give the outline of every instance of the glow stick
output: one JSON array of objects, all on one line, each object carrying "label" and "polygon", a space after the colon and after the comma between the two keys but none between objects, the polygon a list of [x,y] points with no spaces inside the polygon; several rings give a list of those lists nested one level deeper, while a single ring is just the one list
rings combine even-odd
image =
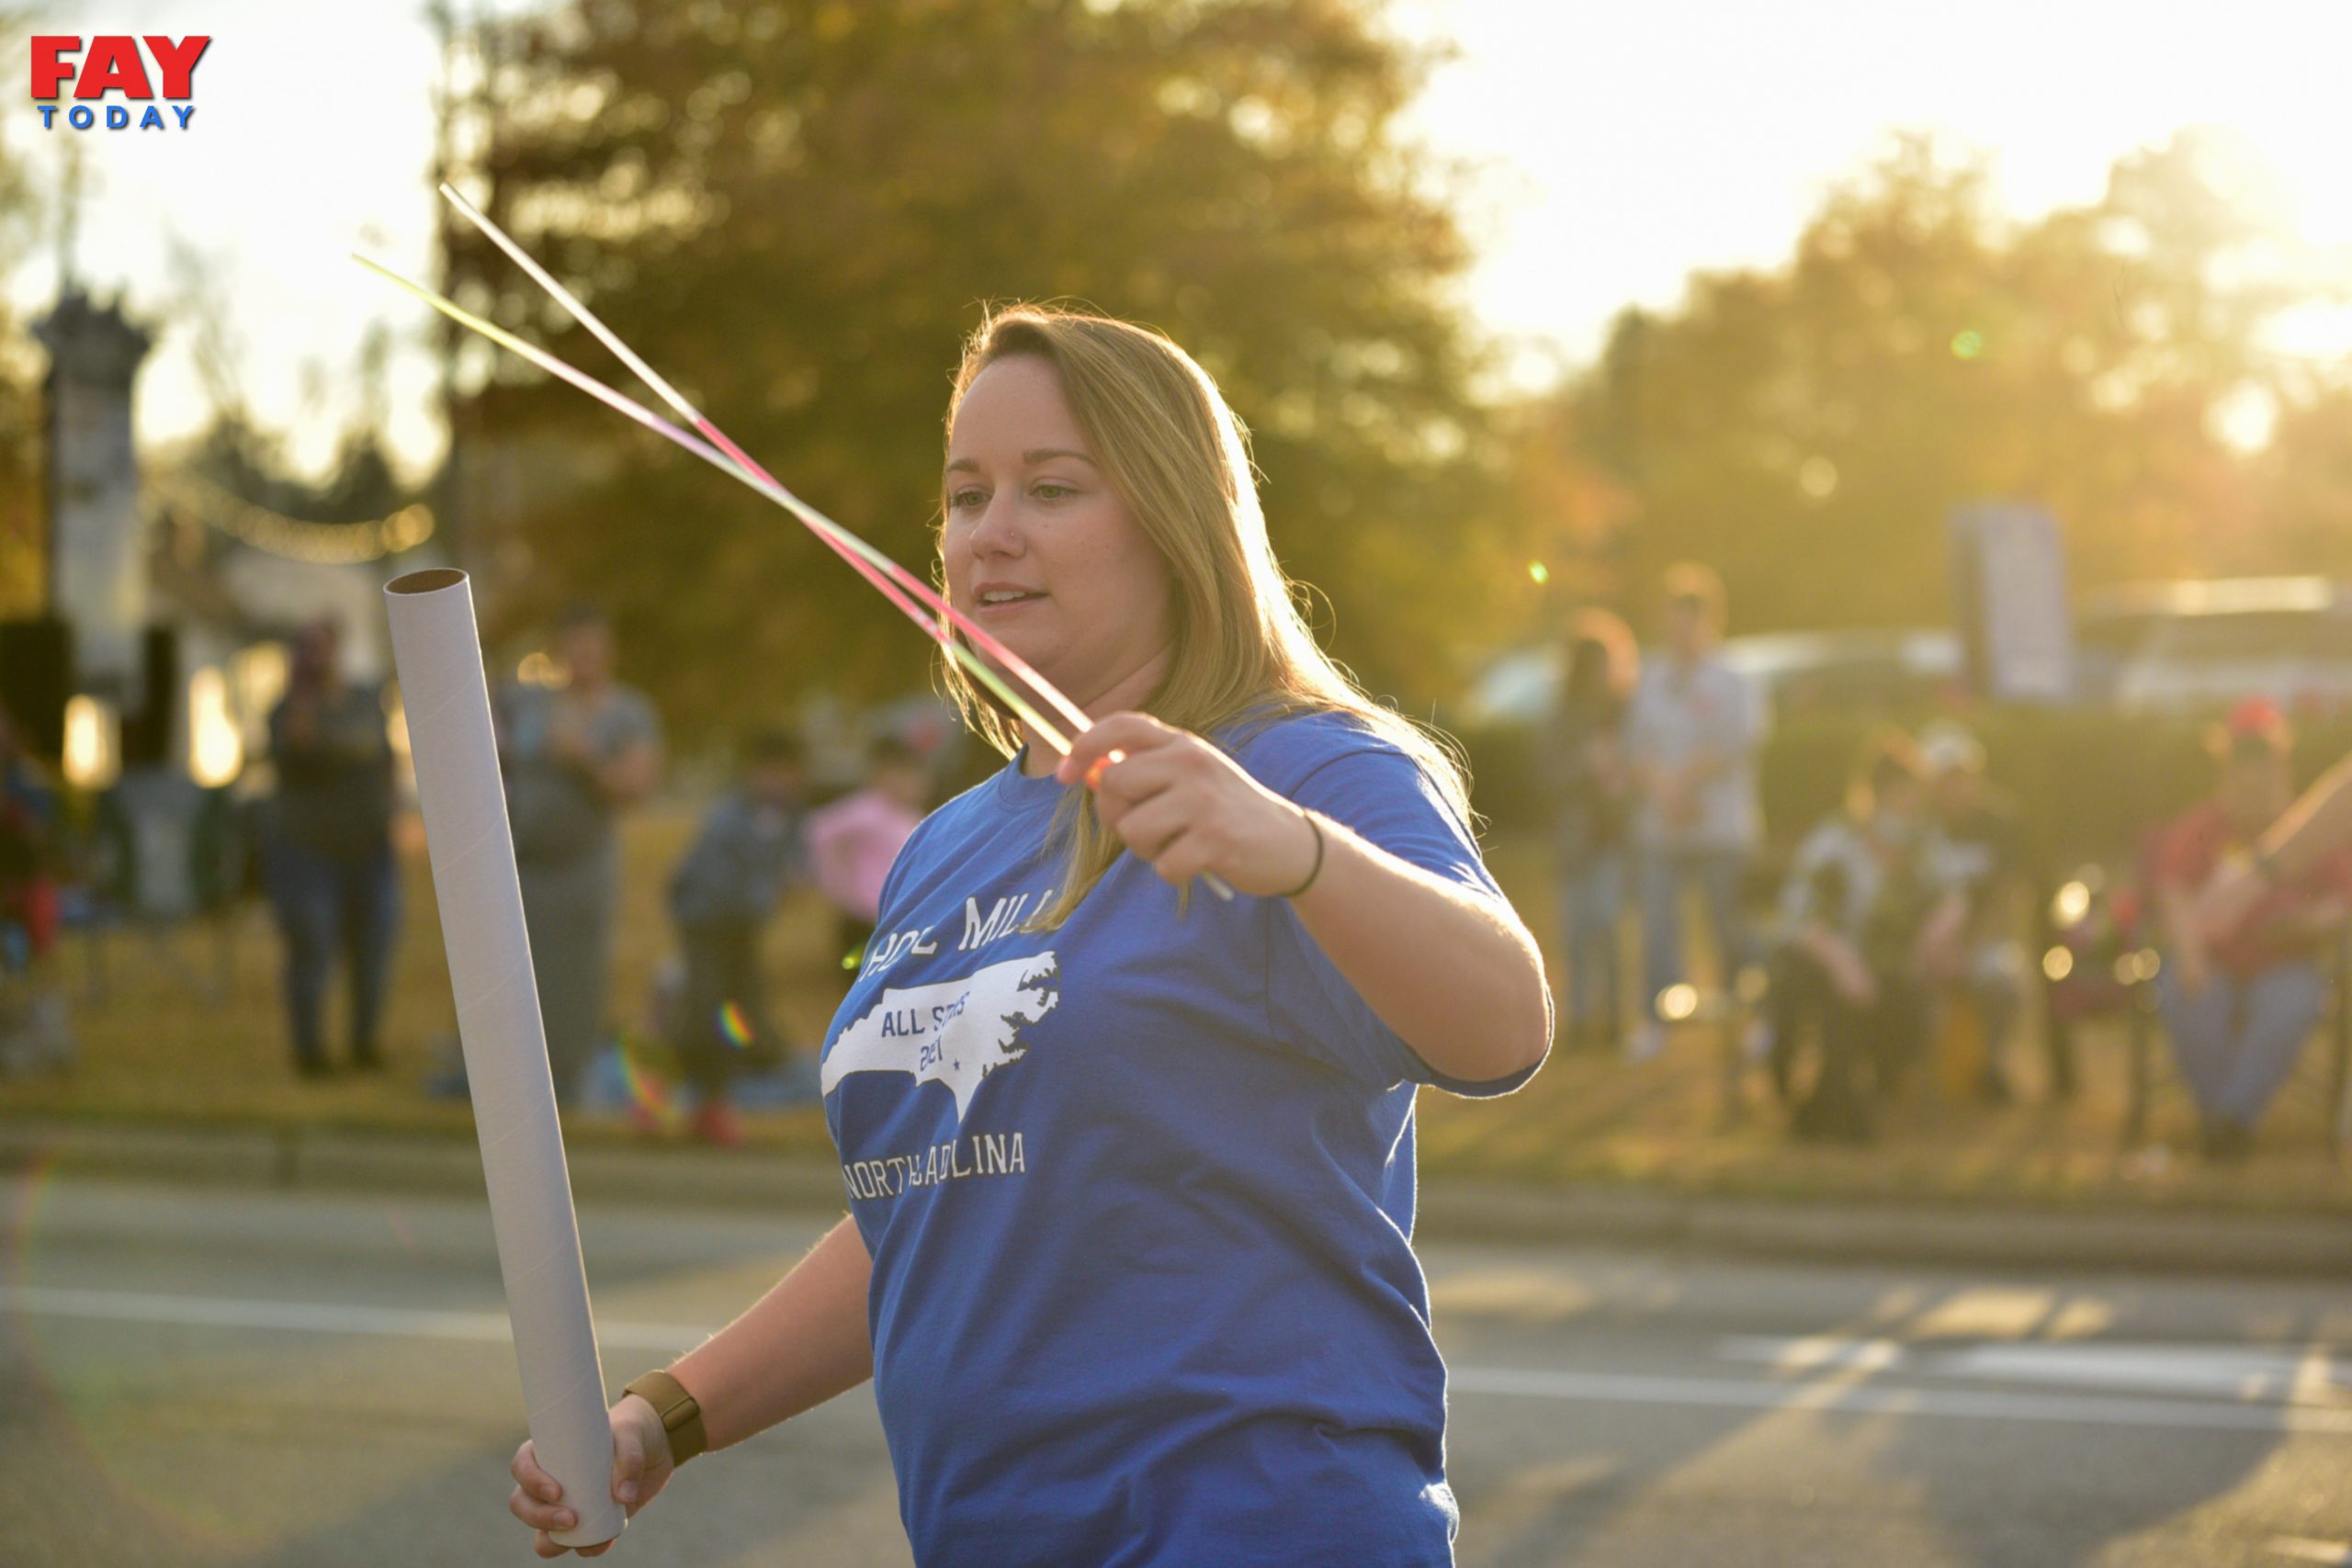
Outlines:
[{"label": "glow stick", "polygon": [[[842,554],[852,547],[913,590],[972,637],[996,661],[1025,682],[1047,705],[1055,708],[1077,734],[1091,727],[1091,718],[998,639],[960,613],[911,573],[798,500],[678,391],[491,219],[446,181],[438,186],[441,195],[554,298],[575,321],[588,329],[679,414],[750,474],[775,485],[784,504]],[[1085,784],[1094,789],[1102,768],[1123,759],[1124,753],[1114,750],[1090,770]],[[1229,886],[1212,873],[1203,878],[1219,897],[1228,901],[1235,896]]]},{"label": "glow stick", "polygon": [[[658,434],[760,493],[783,503],[786,495],[773,481],[762,480],[725,457],[709,445],[564,362],[366,257],[355,254],[356,261],[419,298],[451,319],[520,355],[533,364]],[[1060,730],[1015,693],[970,649],[933,626],[932,618],[908,602],[893,586],[853,558],[853,562],[903,612],[928,630],[976,677],[1045,737],[1057,750],[1066,754],[1069,744]],[[820,516],[825,530],[854,539],[845,530]]]},{"label": "glow stick", "polygon": [[560,1483],[578,1524],[551,1537],[565,1546],[593,1546],[620,1535],[627,1515],[611,1495],[612,1438],[502,783],[478,629],[466,575],[445,569],[406,574],[386,586],[387,607],[498,1255],[529,1429],[538,1462]]},{"label": "glow stick", "polygon": [[[353,258],[416,296],[447,316],[498,343],[724,471],[789,511],[884,592],[887,598],[933,635],[962,665],[1062,755],[1071,750],[1069,739],[953,636],[953,631],[910,605],[893,585],[910,588],[1069,720],[1076,732],[1091,727],[1091,719],[1003,644],[956,609],[922,580],[786,490],[720,431],[461,195],[445,185],[441,193],[554,296],[559,302],[731,457],[564,362],[362,255]],[[1234,889],[1216,874],[1204,872],[1202,879],[1220,899],[1231,901]],[[1099,761],[1083,782],[1095,788],[1101,771],[1125,755],[1115,750]]]},{"label": "glow stick", "polygon": [[[678,413],[749,473],[775,486],[787,508],[842,553],[852,547],[913,590],[974,639],[997,662],[1021,679],[1079,733],[1090,728],[1092,719],[1001,642],[958,611],[910,572],[798,500],[678,391],[492,220],[446,181],[439,187],[440,194],[546,289],[575,320],[589,330]],[[1096,787],[1102,769],[1123,759],[1125,753],[1114,750],[1091,768],[1084,781],[1090,789]],[[1203,878],[1219,897],[1228,901],[1235,896],[1229,886],[1212,873]]]},{"label": "glow stick", "polygon": [[484,213],[446,182],[439,193],[514,261],[685,421],[745,470],[775,488],[775,498],[842,554],[854,551],[903,584],[965,631],[991,658],[1027,684],[1075,733],[1090,727],[1091,718],[1001,641],[952,605],[917,576],[802,502],[752,458]]}]

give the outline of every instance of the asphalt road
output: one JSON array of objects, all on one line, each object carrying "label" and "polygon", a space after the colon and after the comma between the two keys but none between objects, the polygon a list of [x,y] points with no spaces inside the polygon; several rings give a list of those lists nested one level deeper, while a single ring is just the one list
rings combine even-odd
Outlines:
[{"label": "asphalt road", "polygon": [[[1811,1565],[2239,1565],[2352,1562],[2352,1293],[2323,1282],[1986,1277],[1927,1269],[1774,1266],[1557,1247],[1433,1245],[1424,1248],[1455,1388],[1451,1449],[1465,1568]],[[478,1202],[43,1179],[7,1187],[0,1268],[0,1563],[9,1568],[523,1562],[536,1561],[503,1506],[520,1409],[486,1212]],[[691,1466],[606,1559],[617,1564],[904,1566],[891,1475],[870,1398],[860,1391],[731,1453]],[[612,1386],[723,1322],[818,1233],[822,1222],[594,1207],[582,1220]]]}]

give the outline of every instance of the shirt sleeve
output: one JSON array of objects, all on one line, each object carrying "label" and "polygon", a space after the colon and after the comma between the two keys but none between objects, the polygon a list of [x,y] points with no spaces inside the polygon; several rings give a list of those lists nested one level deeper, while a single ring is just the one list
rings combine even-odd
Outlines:
[{"label": "shirt sleeve", "polygon": [[[1507,1093],[1532,1078],[1535,1066],[1498,1080],[1456,1079],[1431,1067],[1378,1016],[1316,942],[1286,899],[1265,900],[1271,929],[1267,948],[1267,995],[1272,1027],[1283,1041],[1374,1087],[1386,1089],[1409,1080],[1475,1097]],[[1470,831],[1414,760],[1395,747],[1370,744],[1318,763],[1290,793],[1294,802],[1340,824],[1405,863],[1501,904],[1508,901],[1486,868]]]}]

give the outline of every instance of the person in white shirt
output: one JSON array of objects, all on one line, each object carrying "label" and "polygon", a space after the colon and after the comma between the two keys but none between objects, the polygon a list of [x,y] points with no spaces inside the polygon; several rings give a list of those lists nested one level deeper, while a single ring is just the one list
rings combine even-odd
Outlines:
[{"label": "person in white shirt", "polygon": [[1645,662],[1626,718],[1626,749],[1635,785],[1634,834],[1640,884],[1645,1017],[1627,1044],[1636,1061],[1655,1055],[1664,1041],[1657,1007],[1661,993],[1683,979],[1682,907],[1687,889],[1695,885],[1705,907],[1723,981],[1727,987],[1750,958],[1749,938],[1742,909],[1742,886],[1761,831],[1754,761],[1762,726],[1756,695],[1718,653],[1726,598],[1720,577],[1704,566],[1684,563],[1665,575],[1665,648]]}]

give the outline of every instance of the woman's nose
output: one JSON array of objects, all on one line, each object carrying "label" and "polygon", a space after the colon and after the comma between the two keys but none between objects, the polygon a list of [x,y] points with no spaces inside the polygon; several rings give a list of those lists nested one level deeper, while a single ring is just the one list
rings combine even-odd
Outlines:
[{"label": "woman's nose", "polygon": [[990,497],[973,522],[967,536],[968,548],[977,556],[1018,555],[1023,544],[1012,498],[1000,494]]}]

